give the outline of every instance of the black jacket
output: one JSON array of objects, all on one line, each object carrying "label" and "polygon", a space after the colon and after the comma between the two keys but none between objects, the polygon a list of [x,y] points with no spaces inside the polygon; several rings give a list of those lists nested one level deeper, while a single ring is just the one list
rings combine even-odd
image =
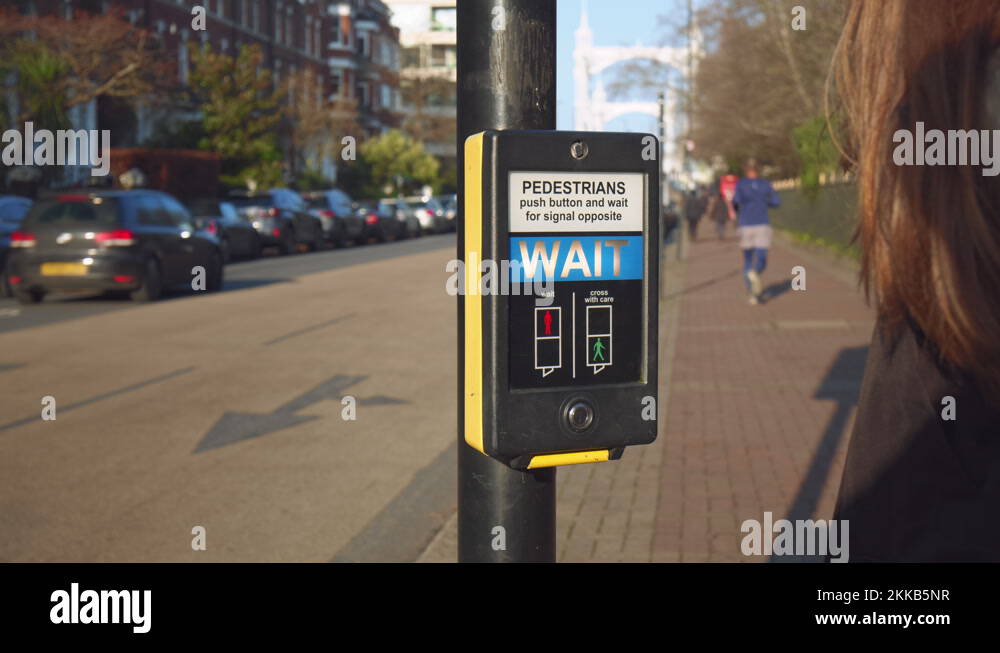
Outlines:
[{"label": "black jacket", "polygon": [[[939,362],[939,356],[914,325],[909,323],[893,343],[876,326],[863,380],[855,426],[849,447],[835,517],[849,520],[850,561],[1000,561],[1000,398],[985,396],[976,383]],[[944,397],[954,397],[955,420],[943,419]]]}]

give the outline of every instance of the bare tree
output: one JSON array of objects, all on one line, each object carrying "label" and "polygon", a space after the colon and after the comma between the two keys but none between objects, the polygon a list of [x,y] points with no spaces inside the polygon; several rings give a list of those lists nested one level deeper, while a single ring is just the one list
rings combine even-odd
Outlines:
[{"label": "bare tree", "polygon": [[285,84],[288,102],[285,108],[286,127],[290,137],[289,141],[292,151],[293,173],[317,167],[317,161],[329,157],[338,157],[344,145],[344,138],[348,136],[360,140],[364,133],[358,120],[356,102],[352,100],[329,101],[325,96],[321,79],[305,69],[289,76]]},{"label": "bare tree", "polygon": [[170,73],[171,64],[161,58],[153,46],[148,32],[133,25],[123,18],[120,10],[98,15],[78,11],[71,21],[56,15],[32,16],[22,15],[12,10],[2,10],[0,16],[0,58],[7,60],[16,59],[19,51],[43,48],[59,61],[59,74],[47,83],[46,92],[62,98],[63,108],[68,109],[103,96],[118,98],[146,97],[164,89],[164,80],[175,79]]}]

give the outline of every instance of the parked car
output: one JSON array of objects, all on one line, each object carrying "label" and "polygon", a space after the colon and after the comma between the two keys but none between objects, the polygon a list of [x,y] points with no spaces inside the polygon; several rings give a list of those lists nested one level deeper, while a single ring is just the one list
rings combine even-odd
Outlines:
[{"label": "parked car", "polygon": [[319,249],[323,241],[323,231],[320,219],[309,213],[305,201],[296,193],[288,189],[277,188],[261,192],[233,191],[230,199],[241,214],[247,219],[256,230],[261,239],[262,246],[276,246],[281,254],[286,255],[295,253],[301,243],[312,251]]},{"label": "parked car", "polygon": [[404,227],[402,237],[415,238],[422,235],[422,231],[421,224],[414,211],[405,200],[399,199],[384,199],[379,201],[383,203],[391,210],[394,211],[395,217]]},{"label": "parked car", "polygon": [[340,247],[349,243],[356,244],[361,242],[363,238],[364,226],[362,218],[357,215],[351,199],[345,192],[335,189],[329,190],[304,192],[300,194],[306,202],[310,213],[321,220],[325,239]]},{"label": "parked car", "polygon": [[366,200],[353,203],[355,215],[363,222],[363,234],[362,238],[366,241],[373,238],[379,242],[385,242],[399,239],[407,236],[405,223],[397,218],[395,208],[391,203],[381,200]]},{"label": "parked car", "polygon": [[230,201],[208,198],[189,200],[186,204],[196,228],[203,229],[216,236],[219,240],[224,262],[228,263],[233,258],[256,258],[260,256],[262,247],[261,239],[257,231],[247,219],[239,214],[235,206]]},{"label": "parked car", "polygon": [[33,201],[23,197],[3,194],[0,198],[0,297],[10,297],[12,293],[7,276],[6,263],[10,242],[10,236],[19,226],[23,218],[31,208]]},{"label": "parked car", "polygon": [[219,241],[215,236],[195,228],[190,215],[181,203],[168,194],[150,190],[109,191],[86,191],[64,194],[37,202],[25,217],[19,229],[12,234],[8,269],[14,294],[22,304],[39,303],[50,292],[64,290],[91,290],[128,291],[133,300],[155,301],[165,287],[191,283],[194,266],[204,266],[207,291],[218,291],[223,285],[224,265]]},{"label": "parked car", "polygon": [[444,208],[434,197],[408,197],[404,199],[419,221],[422,229],[423,233],[442,233],[448,229],[448,223],[445,214]]},{"label": "parked car", "polygon": [[457,195],[453,194],[449,195],[443,195],[436,198],[443,208],[445,217],[448,221],[447,231],[456,231],[457,227],[457,216],[458,202]]}]

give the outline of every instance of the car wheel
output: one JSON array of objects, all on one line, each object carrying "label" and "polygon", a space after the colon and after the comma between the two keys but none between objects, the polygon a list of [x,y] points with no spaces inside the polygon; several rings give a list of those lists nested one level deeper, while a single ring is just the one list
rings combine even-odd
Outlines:
[{"label": "car wheel", "polygon": [[209,292],[217,292],[222,289],[224,281],[224,265],[222,257],[217,253],[212,255],[208,271],[208,275],[205,289]]},{"label": "car wheel", "polygon": [[43,301],[46,293],[44,291],[35,289],[25,290],[15,289],[13,293],[15,297],[20,304],[37,304]]},{"label": "car wheel", "polygon": [[130,293],[130,297],[133,301],[142,302],[149,302],[156,301],[161,296],[162,288],[162,280],[159,265],[155,259],[151,258],[146,261],[143,273],[142,284],[139,288]]},{"label": "car wheel", "polygon": [[224,263],[229,263],[232,259],[230,244],[228,239],[220,239],[220,249],[222,253],[222,259]]}]

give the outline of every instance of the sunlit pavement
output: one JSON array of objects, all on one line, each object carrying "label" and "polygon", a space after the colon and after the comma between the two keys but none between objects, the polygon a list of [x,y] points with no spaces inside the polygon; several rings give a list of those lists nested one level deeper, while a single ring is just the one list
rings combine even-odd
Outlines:
[{"label": "sunlit pavement", "polygon": [[[454,236],[441,236],[438,245],[397,243],[394,256],[327,270],[288,275],[288,266],[322,265],[309,257],[352,255],[346,251],[261,261],[264,267],[277,265],[265,282],[215,295],[189,296],[138,307],[126,303],[116,310],[0,333],[0,533],[0,559],[8,561],[319,561],[334,559],[416,476],[455,443],[455,299],[445,293],[445,262],[454,256]],[[414,560],[438,527],[433,505],[401,535],[397,558]],[[41,420],[43,397],[55,398],[57,420]],[[70,310],[46,303],[6,317],[21,320],[32,311]],[[198,526],[205,528],[207,549],[195,552],[191,545]],[[356,399],[356,420],[345,420],[344,398]],[[377,246],[353,255],[378,258]],[[449,495],[441,512],[445,517],[455,500]]]},{"label": "sunlit pavement", "polygon": [[[0,332],[0,532],[0,560],[185,561],[455,560],[455,300],[444,291],[454,240],[443,236],[441,242],[386,249],[367,248],[258,262],[230,275],[232,290],[215,296],[184,296],[139,308],[124,301],[108,312],[68,307],[27,307],[2,319],[25,320],[34,310],[76,311],[84,316]],[[741,524],[745,519],[831,517],[873,320],[848,272],[811,253],[776,242],[764,280],[770,297],[759,307],[746,303],[735,241],[706,240],[692,245],[683,264],[666,248],[661,299],[661,433],[655,445],[631,448],[619,462],[563,468],[558,471],[558,558],[563,561],[762,561],[740,553]],[[796,265],[806,268],[806,291],[791,290],[787,283]],[[56,398],[57,420],[41,421],[42,397]],[[196,526],[206,528],[206,551],[191,549]],[[347,395],[356,399],[356,420],[343,420]]]}]

